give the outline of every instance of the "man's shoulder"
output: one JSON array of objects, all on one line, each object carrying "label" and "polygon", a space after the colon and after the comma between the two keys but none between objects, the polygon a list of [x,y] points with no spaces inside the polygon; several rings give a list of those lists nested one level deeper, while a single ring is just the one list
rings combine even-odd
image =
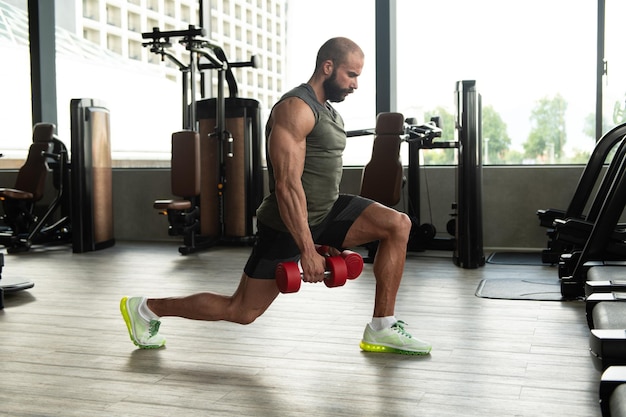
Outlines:
[{"label": "man's shoulder", "polygon": [[312,89],[311,86],[305,83],[302,83],[283,94],[282,98],[305,96],[309,96],[313,93],[314,94]]},{"label": "man's shoulder", "polygon": [[300,111],[310,109],[310,105],[306,101],[300,97],[296,96],[291,96],[281,99],[274,107],[274,112],[279,111]]},{"label": "man's shoulder", "polygon": [[282,96],[281,100],[274,105],[270,119],[273,121],[276,119],[290,120],[311,117],[316,121],[319,117],[319,111],[309,97],[307,97],[306,92],[303,94],[297,94],[296,89],[294,89]]},{"label": "man's shoulder", "polygon": [[285,100],[292,99],[296,98],[301,100],[309,106],[313,111],[316,115],[324,107],[318,100],[314,90],[309,84],[303,83],[283,95],[279,103]]}]

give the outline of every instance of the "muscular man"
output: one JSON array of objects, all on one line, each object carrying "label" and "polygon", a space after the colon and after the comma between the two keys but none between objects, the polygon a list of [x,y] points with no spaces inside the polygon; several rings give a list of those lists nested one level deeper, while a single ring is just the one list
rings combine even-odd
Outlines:
[{"label": "muscular man", "polygon": [[165,338],[158,333],[161,317],[175,316],[191,319],[213,321],[222,320],[248,325],[265,312],[279,294],[274,275],[277,263],[300,260],[304,282],[319,282],[324,279],[325,259],[316,250],[315,243],[338,248],[351,247],[378,240],[379,244],[373,266],[376,284],[373,318],[366,326],[360,346],[365,351],[411,354],[429,354],[431,345],[413,337],[405,330],[405,323],[395,318],[395,303],[403,272],[411,223],[406,215],[376,202],[357,196],[339,194],[339,185],[342,173],[342,155],[346,142],[343,120],[329,102],[341,102],[358,87],[358,78],[364,65],[364,54],[358,45],[346,38],[332,38],[319,49],[314,73],[308,82],[286,93],[273,108],[266,126],[267,149],[270,192],[257,210],[258,238],[246,265],[238,289],[230,296],[206,292],[183,297],[156,299],[141,297],[123,297],[120,307],[132,340],[139,348],[157,348],[165,345]]}]

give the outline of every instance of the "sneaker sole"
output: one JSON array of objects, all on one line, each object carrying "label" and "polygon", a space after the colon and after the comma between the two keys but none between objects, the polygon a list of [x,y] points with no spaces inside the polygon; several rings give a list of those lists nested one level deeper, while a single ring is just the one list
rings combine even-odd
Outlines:
[{"label": "sneaker sole", "polygon": [[362,341],[360,343],[360,348],[364,351],[370,352],[387,353],[391,353],[407,355],[416,356],[428,355],[431,349],[426,350],[422,351],[411,351],[380,345],[372,344]]},{"label": "sneaker sole", "polygon": [[128,312],[127,305],[128,297],[124,297],[120,302],[120,310],[125,323],[129,333],[130,338],[134,345],[142,349],[157,349],[165,345],[164,344],[160,345],[144,345],[137,342],[133,334],[132,328],[132,324],[130,316]]}]

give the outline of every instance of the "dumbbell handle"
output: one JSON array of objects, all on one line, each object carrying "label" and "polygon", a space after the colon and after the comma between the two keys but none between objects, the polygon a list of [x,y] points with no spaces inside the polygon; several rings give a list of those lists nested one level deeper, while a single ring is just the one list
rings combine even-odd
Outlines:
[{"label": "dumbbell handle", "polygon": [[[325,270],[323,274],[324,275],[324,279],[326,279],[332,276],[332,272],[330,271]],[[300,274],[301,278],[303,278],[304,274],[302,271]]]},{"label": "dumbbell handle", "polygon": [[[303,276],[303,274],[296,262],[285,262],[278,265],[276,271],[276,282],[279,289],[282,293],[298,292]],[[324,271],[324,282],[327,287],[334,287],[344,285],[346,281],[348,273],[345,261],[340,257],[328,257],[326,260],[326,271]]]},{"label": "dumbbell handle", "polygon": [[[325,279],[332,276],[332,271],[331,271],[327,269],[323,272]],[[302,270],[300,262],[298,262],[298,267],[300,271],[300,276],[302,280],[304,276],[304,272]]]},{"label": "dumbbell handle", "polygon": [[[348,273],[347,275],[347,279],[356,279],[361,273],[363,269],[363,260],[360,254],[349,250],[345,250],[340,252],[338,256],[342,257],[346,262],[347,269]],[[330,256],[330,247],[326,245],[319,245],[316,247],[319,254],[325,256]]]},{"label": "dumbbell handle", "polygon": [[[324,279],[325,280],[331,277],[332,277],[332,272],[327,270],[326,269],[323,273]],[[304,278],[304,274],[300,269],[300,278],[302,279]]]}]

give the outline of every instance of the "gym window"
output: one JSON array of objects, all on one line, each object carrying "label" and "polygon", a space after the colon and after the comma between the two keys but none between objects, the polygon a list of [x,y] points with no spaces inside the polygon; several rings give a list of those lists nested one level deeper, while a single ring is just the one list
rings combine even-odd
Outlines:
[{"label": "gym window", "polygon": [[[397,62],[397,111],[423,122],[436,115],[443,120],[444,140],[453,137],[454,83],[462,79],[475,79],[483,100],[483,164],[585,164],[596,140],[596,119],[601,120],[601,133],[626,120],[626,62],[621,51],[620,17],[626,12],[626,5],[618,0],[597,0],[606,4],[605,53],[607,74],[602,77],[602,115],[596,118],[597,2],[579,2],[575,4],[568,0],[533,0],[513,2],[490,0],[441,0],[437,2],[396,0]],[[181,128],[181,87],[175,66],[161,63],[160,57],[136,47],[142,40],[139,32],[156,26],[173,29],[171,17],[159,15],[159,2],[147,1],[150,11],[141,10],[131,1],[132,18],[115,23],[129,26],[130,32],[117,31],[107,38],[106,23],[122,13],[110,8],[110,16],[101,16],[97,0],[76,0],[76,16],[88,17],[77,29],[82,37],[57,29],[57,80],[58,132],[61,139],[69,142],[69,100],[78,97],[95,97],[107,103],[111,111],[113,154],[117,166],[169,166],[170,133]],[[349,130],[375,126],[374,0],[337,2],[332,0],[321,0],[315,3],[297,1],[290,3],[282,18],[271,18],[274,27],[290,31],[287,35],[272,35],[266,42],[275,39],[274,47],[260,53],[259,58],[275,62],[273,69],[246,70],[237,74],[238,80],[266,80],[270,73],[281,76],[266,82],[266,90],[255,92],[256,86],[240,86],[241,96],[263,100],[265,118],[272,102],[287,90],[310,77],[317,47],[330,36],[349,36],[358,42],[366,52],[366,65],[356,93],[337,106]],[[7,63],[0,72],[4,100],[0,100],[0,117],[5,130],[0,168],[16,168],[25,158],[31,135],[28,24],[25,10],[0,0],[0,49]],[[345,156],[345,165],[366,165],[371,152],[371,137],[349,138]],[[224,22],[231,24],[231,2],[206,1],[215,10],[209,18],[212,26],[208,36],[222,36]],[[430,150],[423,152],[424,164],[454,164],[454,151]],[[260,37],[259,28],[243,22],[232,31],[247,37],[236,44],[238,48]],[[197,3],[181,1],[180,15],[197,22]],[[281,10],[279,1],[256,2],[272,11]],[[294,30],[309,35],[297,42]],[[319,19],[323,19],[326,31],[318,32]],[[98,45],[109,39],[112,51]],[[93,80],[114,79],[113,85]],[[241,16],[247,19],[250,2],[246,2],[246,13]],[[234,49],[228,58],[239,59]],[[404,163],[408,160],[404,146],[402,158]],[[143,54],[148,62],[137,62]]]},{"label": "gym window", "polygon": [[[483,104],[483,161],[484,165],[507,164],[581,164],[586,162],[595,144],[594,123],[595,116],[596,2],[579,2],[575,4],[568,0],[493,1],[489,0],[444,0],[432,2],[397,0],[397,31],[398,111],[426,122],[432,116],[440,116],[443,122],[443,140],[452,140],[454,133],[454,82],[458,80],[476,80]],[[423,152],[424,164],[454,164],[454,150],[430,150]],[[608,0],[608,4],[619,0]]]}]

